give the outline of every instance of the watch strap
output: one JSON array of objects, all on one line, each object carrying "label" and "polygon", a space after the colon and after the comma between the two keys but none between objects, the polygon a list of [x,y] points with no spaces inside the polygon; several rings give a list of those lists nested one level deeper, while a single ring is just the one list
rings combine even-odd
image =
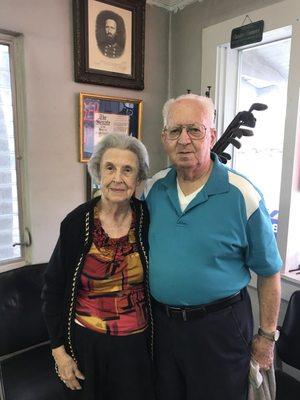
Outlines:
[{"label": "watch strap", "polygon": [[259,328],[258,331],[258,335],[264,337],[269,340],[273,342],[276,342],[277,338],[278,340],[278,335],[276,335],[278,331],[276,330],[272,332],[266,332],[261,328]]}]

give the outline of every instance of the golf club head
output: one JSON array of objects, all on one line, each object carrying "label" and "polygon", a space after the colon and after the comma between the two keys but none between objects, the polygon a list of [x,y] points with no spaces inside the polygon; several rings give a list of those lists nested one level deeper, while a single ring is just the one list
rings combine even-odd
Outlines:
[{"label": "golf club head", "polygon": [[249,111],[249,112],[256,111],[262,111],[267,109],[268,107],[268,106],[262,103],[253,103],[250,108]]}]

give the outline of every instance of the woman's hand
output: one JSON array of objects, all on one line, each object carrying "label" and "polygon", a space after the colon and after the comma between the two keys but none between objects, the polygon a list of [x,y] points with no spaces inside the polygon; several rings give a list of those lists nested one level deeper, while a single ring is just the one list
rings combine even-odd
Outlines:
[{"label": "woman's hand", "polygon": [[58,374],[61,379],[69,389],[74,390],[80,390],[81,386],[78,379],[86,379],[83,375],[79,370],[75,361],[69,356],[65,350],[64,346],[59,347],[52,350],[52,354],[55,360],[58,370]]}]

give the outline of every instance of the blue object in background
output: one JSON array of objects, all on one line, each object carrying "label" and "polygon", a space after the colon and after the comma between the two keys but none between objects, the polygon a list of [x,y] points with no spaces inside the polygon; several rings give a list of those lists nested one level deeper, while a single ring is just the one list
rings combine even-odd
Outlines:
[{"label": "blue object in background", "polygon": [[268,215],[270,215],[271,221],[273,227],[273,231],[275,235],[276,236],[277,236],[278,226],[278,218],[279,212],[278,210],[274,210]]}]

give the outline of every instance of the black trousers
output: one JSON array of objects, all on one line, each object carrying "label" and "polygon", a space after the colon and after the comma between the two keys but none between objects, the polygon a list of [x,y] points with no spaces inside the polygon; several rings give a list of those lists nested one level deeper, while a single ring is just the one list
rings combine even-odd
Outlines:
[{"label": "black trousers", "polygon": [[157,400],[247,400],[249,366],[251,354],[251,344],[253,333],[253,322],[251,304],[248,294],[244,289],[242,300],[224,309],[190,321],[185,321],[170,319],[163,310],[156,305],[153,305],[155,329],[154,353],[155,359]]},{"label": "black trousers", "polygon": [[85,381],[79,380],[83,390],[75,391],[66,388],[66,398],[72,400],[154,400],[154,386],[151,377],[151,364],[146,342],[146,332],[125,336],[111,336],[97,333],[76,324],[75,331],[75,341],[78,358],[79,369],[85,376]]}]

